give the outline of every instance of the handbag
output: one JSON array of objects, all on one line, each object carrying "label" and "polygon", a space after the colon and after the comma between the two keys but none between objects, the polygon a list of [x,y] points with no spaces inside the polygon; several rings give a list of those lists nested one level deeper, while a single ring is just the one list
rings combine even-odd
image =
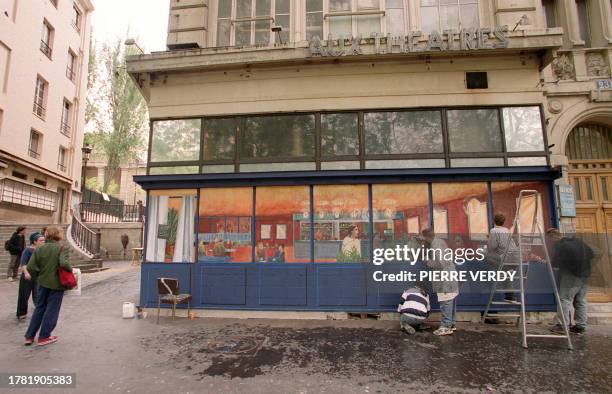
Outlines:
[{"label": "handbag", "polygon": [[[77,281],[75,276],[72,271],[69,271],[60,266],[59,266],[57,271],[59,279],[61,286],[68,290],[75,288],[77,285]],[[60,256],[64,247],[60,246]]]}]

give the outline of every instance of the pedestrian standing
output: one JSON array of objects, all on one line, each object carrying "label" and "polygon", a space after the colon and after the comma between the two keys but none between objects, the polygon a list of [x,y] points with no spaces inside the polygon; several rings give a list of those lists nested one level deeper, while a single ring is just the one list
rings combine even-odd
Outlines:
[{"label": "pedestrian standing", "polygon": [[32,277],[30,280],[26,280],[23,274],[23,267],[27,265],[35,249],[44,244],[45,240],[44,236],[39,233],[34,233],[29,236],[30,246],[27,247],[22,254],[20,262],[20,267],[19,269],[21,272],[19,284],[18,298],[16,315],[18,320],[23,320],[27,317],[29,299],[31,294],[35,306],[36,305],[37,297],[37,286],[38,286],[36,278]]},{"label": "pedestrian standing", "polygon": [[[587,281],[591,274],[592,268],[592,263],[595,253],[592,248],[576,236],[562,236],[558,229],[550,229],[547,233],[554,242],[552,264],[559,269],[559,297],[561,303],[557,318],[557,324],[552,327],[551,331],[557,333],[565,333],[563,323],[570,325],[569,329],[571,333],[580,334],[586,332],[587,322],[587,303],[586,299],[587,287]],[[570,309],[573,304],[575,325],[571,325]]]},{"label": "pedestrian standing", "polygon": [[25,336],[24,345],[32,345],[39,329],[38,346],[43,346],[57,341],[59,337],[51,335],[57,323],[64,293],[64,289],[59,281],[58,270],[59,266],[70,271],[73,271],[68,261],[68,249],[61,246],[59,242],[62,238],[62,230],[57,227],[52,227],[47,230],[47,242],[35,250],[29,262],[23,271],[26,280],[30,280],[34,274],[38,279],[38,298],[35,309]]},{"label": "pedestrian standing", "polygon": [[[448,280],[450,281],[438,281],[432,282],[433,291],[437,293],[438,300],[442,317],[440,327],[433,332],[436,336],[452,335],[456,329],[456,299],[459,294],[459,287],[456,281]],[[435,270],[451,272],[456,271],[454,263],[451,259],[445,258],[448,247],[445,241],[435,235],[434,231],[429,228],[425,228],[421,233],[423,237],[423,244],[427,247],[426,254],[428,256],[427,263],[428,267]]]},{"label": "pedestrian standing", "polygon": [[12,235],[6,245],[6,249],[10,252],[10,258],[7,273],[7,279],[10,281],[14,281],[17,277],[20,260],[22,253],[26,246],[25,241],[25,235],[26,227],[20,226],[16,230]]}]

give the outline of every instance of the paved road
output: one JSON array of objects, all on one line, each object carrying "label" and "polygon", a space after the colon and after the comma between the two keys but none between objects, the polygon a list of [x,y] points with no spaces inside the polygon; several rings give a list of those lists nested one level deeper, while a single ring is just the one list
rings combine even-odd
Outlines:
[{"label": "paved road", "polygon": [[518,334],[514,328],[473,325],[460,325],[456,335],[449,337],[435,337],[428,331],[409,337],[398,330],[396,321],[319,321],[211,319],[162,319],[162,324],[156,325],[154,319],[136,320],[121,320],[122,301],[138,301],[139,271],[125,263],[115,263],[110,271],[86,275],[82,297],[66,297],[56,333],[61,341],[44,348],[24,348],[21,343],[27,323],[17,323],[14,318],[16,284],[0,283],[0,296],[4,301],[0,306],[0,372],[73,372],[77,374],[77,392],[105,393],[114,392],[154,393],[159,392],[247,392],[251,393],[366,392],[591,392],[595,393],[612,392],[612,327],[593,328],[588,335],[575,340],[576,350],[569,352],[561,341],[535,341],[527,351],[521,348]]}]

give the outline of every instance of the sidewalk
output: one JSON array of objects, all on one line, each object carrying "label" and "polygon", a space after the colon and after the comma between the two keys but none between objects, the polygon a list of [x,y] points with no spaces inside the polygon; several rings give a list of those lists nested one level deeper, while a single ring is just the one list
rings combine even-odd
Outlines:
[{"label": "sidewalk", "polygon": [[82,297],[65,297],[56,334],[61,338],[59,342],[44,348],[25,348],[21,343],[27,323],[17,323],[14,317],[17,284],[1,283],[0,329],[4,334],[0,340],[0,372],[75,372],[79,392],[107,393],[112,392],[247,392],[252,393],[335,392],[504,392],[519,391],[542,392],[608,392],[612,386],[612,328],[605,326],[592,327],[586,336],[574,338],[575,351],[568,351],[561,340],[531,340],[529,350],[521,349],[519,332],[512,326],[460,325],[454,336],[436,337],[429,330],[410,337],[399,331],[395,321],[345,320],[184,319],[162,317],[161,324],[155,324],[155,315],[143,320],[121,318],[122,301],[138,301],[139,268],[122,262],[111,264],[111,270],[85,275]]}]

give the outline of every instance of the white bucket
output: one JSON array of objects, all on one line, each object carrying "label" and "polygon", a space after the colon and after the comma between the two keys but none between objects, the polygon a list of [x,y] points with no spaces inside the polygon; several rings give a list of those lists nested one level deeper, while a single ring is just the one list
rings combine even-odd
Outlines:
[{"label": "white bucket", "polygon": [[77,285],[74,289],[68,290],[66,290],[63,294],[68,296],[73,295],[79,296],[81,295],[82,287],[82,274],[79,268],[73,268],[73,273],[77,281]]},{"label": "white bucket", "polygon": [[123,318],[127,319],[134,318],[135,314],[135,304],[131,302],[124,302],[123,305]]}]

